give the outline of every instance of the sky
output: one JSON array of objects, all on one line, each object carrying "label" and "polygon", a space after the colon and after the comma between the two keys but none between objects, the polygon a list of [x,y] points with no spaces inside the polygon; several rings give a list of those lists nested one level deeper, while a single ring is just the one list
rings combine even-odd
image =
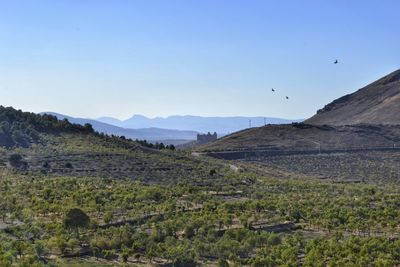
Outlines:
[{"label": "sky", "polygon": [[[273,1],[265,0],[100,0],[0,0],[0,104],[34,112],[51,111],[79,117],[92,117],[109,116],[125,119],[137,113],[152,117],[174,115],[231,116],[263,116],[296,119],[309,117],[326,104],[336,98],[354,91],[400,67],[400,1],[378,0]],[[336,58],[340,64],[332,64]]]}]

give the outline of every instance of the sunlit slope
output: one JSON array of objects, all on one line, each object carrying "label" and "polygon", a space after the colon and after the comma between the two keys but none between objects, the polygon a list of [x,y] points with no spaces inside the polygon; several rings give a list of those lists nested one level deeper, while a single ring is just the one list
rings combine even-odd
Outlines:
[{"label": "sunlit slope", "polygon": [[345,125],[365,123],[372,124],[400,124],[400,69],[390,74],[351,94],[342,97],[335,100],[327,105],[322,109],[318,111],[316,115],[305,121],[306,123],[320,125],[326,124],[331,125]]}]

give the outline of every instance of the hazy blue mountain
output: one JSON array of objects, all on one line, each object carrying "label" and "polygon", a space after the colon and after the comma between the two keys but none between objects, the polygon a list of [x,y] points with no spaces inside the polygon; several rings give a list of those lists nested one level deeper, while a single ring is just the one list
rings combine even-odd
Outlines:
[{"label": "hazy blue mountain", "polygon": [[255,127],[264,125],[264,119],[267,124],[287,124],[293,122],[298,122],[303,120],[291,120],[267,117],[245,117],[241,116],[233,117],[206,117],[186,115],[187,116],[171,116],[164,118],[160,117],[150,118],[140,115],[135,115],[130,118],[122,121],[114,118],[106,117],[97,118],[97,120],[117,126],[127,128],[141,128],[154,127],[195,131],[204,133],[209,132],[216,132],[219,134],[225,134],[235,132],[249,127],[249,120],[251,120],[251,126]]},{"label": "hazy blue mountain", "polygon": [[109,117],[102,117],[96,120],[104,123],[109,124],[116,126],[121,127],[122,127],[122,125],[121,121],[115,118]]},{"label": "hazy blue mountain", "polygon": [[157,141],[159,142],[167,140],[168,144],[176,144],[181,143],[185,140],[194,140],[197,136],[197,132],[193,131],[186,131],[170,129],[163,129],[155,127],[145,127],[138,129],[129,129],[113,125],[92,119],[76,118],[61,114],[52,112],[43,112],[40,114],[50,114],[55,116],[59,119],[68,119],[70,122],[80,124],[90,123],[96,131],[120,136],[124,136],[128,138],[137,139],[143,140],[144,139],[155,142]]}]

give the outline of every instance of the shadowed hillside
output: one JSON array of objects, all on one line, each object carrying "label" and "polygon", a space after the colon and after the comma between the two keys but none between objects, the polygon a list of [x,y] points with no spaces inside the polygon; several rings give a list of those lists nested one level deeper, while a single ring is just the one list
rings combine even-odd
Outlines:
[{"label": "shadowed hillside", "polygon": [[273,174],[280,172],[285,177],[299,177],[303,176],[321,179],[331,179],[337,181],[359,182],[364,181],[376,183],[383,182],[400,182],[400,163],[398,159],[400,152],[400,126],[394,125],[381,126],[377,125],[325,126],[302,124],[294,124],[292,125],[274,125],[250,129],[227,136],[209,144],[197,148],[197,150],[216,158],[231,160],[238,160],[258,165],[262,169],[269,173],[274,170]]},{"label": "shadowed hillside", "polygon": [[263,150],[272,151],[314,151],[314,152],[331,150],[346,149],[352,149],[392,147],[400,147],[400,126],[359,125],[343,126],[322,126],[299,123],[288,125],[272,125],[256,128],[249,129],[221,138],[216,141],[199,147],[198,151],[242,151],[255,150],[259,151]]}]

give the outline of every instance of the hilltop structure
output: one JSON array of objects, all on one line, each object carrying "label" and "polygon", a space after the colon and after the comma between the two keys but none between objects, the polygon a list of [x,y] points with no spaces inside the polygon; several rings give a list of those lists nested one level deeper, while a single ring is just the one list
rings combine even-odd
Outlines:
[{"label": "hilltop structure", "polygon": [[207,134],[197,134],[197,143],[199,144],[203,144],[215,141],[216,139],[217,141],[217,134],[215,131],[212,135],[209,131]]}]

